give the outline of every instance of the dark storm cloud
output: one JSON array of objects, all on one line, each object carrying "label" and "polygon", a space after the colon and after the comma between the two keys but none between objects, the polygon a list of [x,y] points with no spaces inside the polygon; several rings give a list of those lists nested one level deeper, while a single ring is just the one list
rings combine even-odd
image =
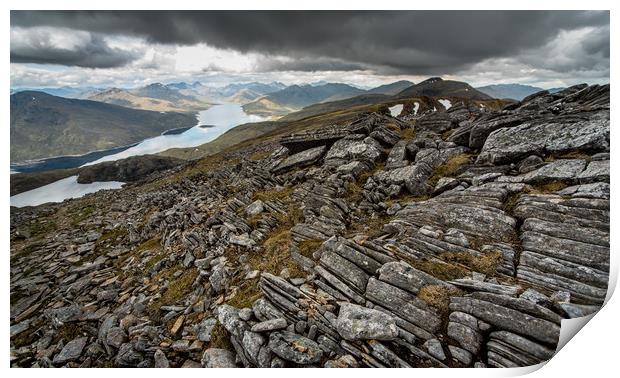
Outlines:
[{"label": "dark storm cloud", "polygon": [[[329,70],[336,66],[371,67],[379,72],[425,74],[442,73],[459,71],[485,59],[516,56],[522,51],[539,48],[555,38],[561,30],[572,30],[584,27],[604,28],[609,25],[609,12],[555,11],[364,11],[360,12],[340,11],[188,11],[184,12],[154,11],[12,11],[10,24],[23,27],[44,26],[66,27],[100,33],[139,36],[156,43],[189,45],[203,42],[214,47],[232,49],[242,52],[257,52],[270,56],[281,55],[301,60],[296,64],[300,70]],[[588,52],[599,53],[599,49],[609,50],[609,32],[599,43],[588,46]],[[267,70],[294,64],[273,60],[262,65]],[[314,64],[303,64],[313,58],[317,59]]]},{"label": "dark storm cloud", "polygon": [[82,35],[76,43],[69,47],[65,47],[56,45],[49,31],[34,29],[26,29],[19,32],[21,38],[17,41],[11,41],[10,60],[15,63],[30,63],[53,64],[93,68],[106,68],[123,66],[141,56],[136,52],[110,47],[101,36],[88,33]]},{"label": "dark storm cloud", "polygon": [[280,58],[266,58],[260,59],[257,63],[256,71],[265,72],[290,71],[344,71],[363,70],[371,67],[362,64],[349,62],[336,59],[317,57],[305,57],[289,57],[290,59],[283,60]]}]

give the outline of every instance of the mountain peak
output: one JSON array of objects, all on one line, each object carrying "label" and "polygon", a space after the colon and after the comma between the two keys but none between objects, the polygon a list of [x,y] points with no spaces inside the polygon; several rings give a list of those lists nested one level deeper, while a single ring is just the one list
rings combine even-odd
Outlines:
[{"label": "mountain peak", "polygon": [[421,85],[426,84],[430,84],[443,81],[444,80],[440,77],[431,77],[419,83]]}]

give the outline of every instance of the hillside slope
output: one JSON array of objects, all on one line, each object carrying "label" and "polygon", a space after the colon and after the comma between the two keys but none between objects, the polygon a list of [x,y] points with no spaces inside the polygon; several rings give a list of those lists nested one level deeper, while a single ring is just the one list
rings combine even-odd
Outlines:
[{"label": "hillside slope", "polygon": [[11,145],[10,156],[11,162],[15,162],[61,155],[81,154],[96,150],[131,144],[159,134],[166,130],[181,127],[188,127],[196,124],[196,118],[193,114],[164,113],[133,109],[94,101],[70,99],[52,96],[41,92],[27,91],[11,95],[10,108],[10,138]]},{"label": "hillside slope", "polygon": [[320,85],[293,85],[267,95],[253,102],[248,103],[243,106],[244,111],[251,114],[268,115],[283,115],[288,113],[292,110],[297,110],[309,105],[326,101],[337,100],[358,95],[366,91],[345,84],[337,83],[328,83]]}]

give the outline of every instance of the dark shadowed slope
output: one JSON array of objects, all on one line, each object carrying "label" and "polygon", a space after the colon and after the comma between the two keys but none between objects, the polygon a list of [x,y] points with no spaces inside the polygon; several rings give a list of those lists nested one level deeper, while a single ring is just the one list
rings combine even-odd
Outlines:
[{"label": "dark shadowed slope", "polygon": [[477,90],[468,84],[463,82],[448,80],[444,80],[437,77],[435,78],[431,78],[410,87],[400,92],[397,97],[402,98],[424,96],[434,97],[438,96],[457,97],[478,100],[486,100],[491,99],[491,97]]},{"label": "dark shadowed slope", "polygon": [[11,115],[10,128],[11,147],[10,156],[12,162],[62,155],[81,154],[94,150],[105,149],[137,142],[161,134],[164,130],[195,125],[196,120],[193,114],[165,113],[132,109],[120,106],[93,101],[62,98],[35,91],[26,91],[11,95],[10,110]]}]

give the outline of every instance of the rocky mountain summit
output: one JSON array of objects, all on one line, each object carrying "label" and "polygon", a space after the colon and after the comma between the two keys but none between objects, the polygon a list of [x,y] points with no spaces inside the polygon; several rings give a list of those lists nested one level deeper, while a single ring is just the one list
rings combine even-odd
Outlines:
[{"label": "rocky mountain summit", "polygon": [[557,93],[539,92],[498,111],[465,101],[453,101],[449,109],[405,109],[397,118],[382,112],[362,114],[352,122],[297,132],[275,140],[261,140],[155,176],[117,191],[103,191],[78,199],[31,208],[11,208],[11,365],[25,367],[512,367],[534,365],[551,358],[557,346],[562,320],[592,313],[602,305],[606,294],[609,268],[609,163],[610,133],[609,86],[576,85]]}]

